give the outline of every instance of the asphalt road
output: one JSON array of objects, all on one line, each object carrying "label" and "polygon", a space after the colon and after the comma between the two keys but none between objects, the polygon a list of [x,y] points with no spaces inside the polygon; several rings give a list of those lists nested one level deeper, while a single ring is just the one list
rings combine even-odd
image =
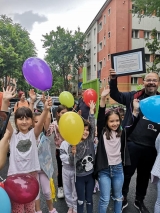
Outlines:
[{"label": "asphalt road", "polygon": [[[130,191],[128,196],[128,200],[129,204],[127,208],[122,212],[125,213],[138,213],[137,209],[134,206],[135,191],[136,173],[132,179],[132,181],[130,187]],[[145,200],[145,204],[151,213],[155,212],[154,211],[154,206],[156,198],[156,185],[150,183],[148,189],[147,195]],[[67,207],[64,199],[57,199],[57,201],[53,204],[56,209],[57,209],[58,213],[67,213],[68,208]],[[57,189],[57,181],[56,177],[57,171],[57,167],[55,155],[55,148],[53,140],[53,134],[50,138],[51,142],[51,149],[53,158],[53,162],[55,171],[53,176],[55,183]],[[93,213],[97,213],[98,211],[97,209],[99,197],[99,193],[97,191],[97,193],[93,195],[94,209]],[[42,212],[44,213],[48,213],[48,210],[43,195],[41,195],[41,204]],[[0,176],[4,179],[6,178],[8,167],[8,158],[6,164],[4,167],[0,172]],[[113,213],[113,204],[112,200],[111,200],[107,213]],[[13,120],[12,116],[11,118],[11,122]]]}]

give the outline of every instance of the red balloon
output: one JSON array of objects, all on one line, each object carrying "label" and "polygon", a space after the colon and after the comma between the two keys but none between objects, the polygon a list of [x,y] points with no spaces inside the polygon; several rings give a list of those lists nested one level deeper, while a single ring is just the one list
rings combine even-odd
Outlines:
[{"label": "red balloon", "polygon": [[34,200],[37,196],[39,191],[39,184],[36,178],[35,179],[32,175],[26,174],[18,174],[14,175],[8,176],[4,184],[5,188],[6,191],[11,200],[12,200],[17,203],[21,204],[25,204],[30,202]]},{"label": "red balloon", "polygon": [[4,188],[4,183],[2,182],[0,182],[0,187]]},{"label": "red balloon", "polygon": [[90,101],[93,101],[95,104],[97,100],[97,94],[95,90],[93,89],[87,89],[83,94],[83,99],[86,105],[89,106]]}]

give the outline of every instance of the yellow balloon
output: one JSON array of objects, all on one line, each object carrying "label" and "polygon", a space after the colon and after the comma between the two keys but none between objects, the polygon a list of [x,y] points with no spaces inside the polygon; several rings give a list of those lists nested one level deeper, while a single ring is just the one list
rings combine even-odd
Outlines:
[{"label": "yellow balloon", "polygon": [[64,92],[60,93],[59,98],[60,103],[63,105],[67,106],[68,108],[73,107],[74,103],[74,99],[72,94],[71,93],[67,91],[62,91]]},{"label": "yellow balloon", "polygon": [[84,130],[84,124],[82,119],[77,113],[73,112],[66,112],[66,113],[62,115],[59,121],[59,130],[61,135],[68,143],[72,145],[76,145],[81,141]]}]

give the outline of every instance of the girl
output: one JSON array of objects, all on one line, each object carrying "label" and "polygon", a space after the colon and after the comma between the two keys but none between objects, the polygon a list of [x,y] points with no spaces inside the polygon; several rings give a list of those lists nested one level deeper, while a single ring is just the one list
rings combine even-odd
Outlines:
[{"label": "girl", "polygon": [[77,146],[72,146],[72,150],[70,154],[70,162],[72,165],[76,164],[76,183],[75,183],[77,194],[78,199],[77,202],[77,212],[79,213],[83,213],[84,205],[85,200],[86,202],[87,213],[92,213],[93,211],[93,202],[92,198],[94,187],[95,181],[93,175],[93,169],[95,157],[94,142],[95,126],[95,122],[94,113],[95,105],[92,100],[90,104],[90,109],[89,122],[85,120],[84,121],[84,132],[82,138],[80,142]]},{"label": "girl", "polygon": [[[15,115],[15,125],[17,130],[13,130],[12,126],[11,125],[9,121],[8,125],[8,129],[11,135],[9,139],[10,139],[10,156],[9,163],[8,176],[11,175],[24,173],[29,174],[35,177],[37,177],[37,173],[40,169],[40,167],[38,157],[38,153],[36,143],[36,139],[42,131],[43,125],[44,122],[52,104],[52,102],[51,98],[47,98],[49,99],[45,102],[44,110],[41,115],[38,124],[32,129],[29,128],[33,125],[33,116],[32,112],[29,108],[25,107],[20,108],[16,110]],[[27,204],[19,204],[12,201],[11,200],[12,208],[12,213],[24,213],[24,211],[28,213],[34,213],[35,211],[35,202],[33,201]],[[7,111],[8,107],[8,101],[15,96],[15,88],[13,91],[11,87],[7,87],[6,92],[3,88],[3,93],[2,110]]]},{"label": "girl", "polygon": [[69,208],[67,213],[77,213],[77,195],[75,187],[75,170],[74,165],[70,165],[69,160],[69,155],[68,151],[69,147],[70,146],[68,142],[64,141],[61,143],[60,150],[60,156],[62,163],[63,167],[62,168],[62,175],[64,192],[65,198],[68,208]]},{"label": "girl", "polygon": [[59,105],[57,109],[56,120],[57,121],[53,121],[53,122],[50,126],[48,131],[47,132],[47,136],[51,135],[54,131],[54,139],[56,147],[56,156],[58,171],[58,177],[57,175],[58,183],[58,190],[57,197],[60,198],[64,198],[63,186],[62,179],[62,162],[60,158],[60,146],[63,140],[64,140],[61,136],[59,131],[58,124],[59,120],[62,115],[68,111],[67,107],[63,105]]},{"label": "girl", "polygon": [[155,145],[155,146],[157,150],[157,156],[153,167],[151,173],[151,180],[153,183],[157,183],[157,199],[155,204],[154,213],[159,213],[160,211],[160,134],[159,134],[156,140]]},{"label": "girl", "polygon": [[[134,118],[134,124],[128,128],[125,128],[122,133],[120,123],[121,125],[121,118],[119,113],[113,109],[109,111],[105,114],[105,97],[109,94],[110,90],[104,88],[104,89],[101,95],[100,105],[99,110],[97,123],[98,135],[99,143],[98,144],[96,157],[95,168],[95,175],[98,175],[98,179],[100,190],[100,197],[98,211],[100,213],[106,213],[110,198],[110,190],[112,186],[112,198],[114,201],[114,213],[121,213],[123,196],[122,195],[122,188],[124,179],[122,161],[125,165],[129,165],[128,153],[126,149],[125,138],[127,138],[129,134],[133,129],[136,124],[137,120],[138,119]],[[138,100],[133,100],[133,115],[138,116],[139,107]]]},{"label": "girl", "polygon": [[[50,180],[52,181],[52,176],[54,171],[53,167],[51,150],[50,146],[50,142],[43,132],[42,132],[38,138],[37,140],[38,152],[39,159],[41,170],[42,171],[38,172],[38,177],[40,185],[41,185],[42,191],[45,197],[49,211],[49,213],[58,213],[54,207],[53,209],[53,205],[51,197]],[[42,213],[41,209],[40,208],[40,191],[36,199],[35,207],[36,213]],[[50,123],[51,117],[51,115],[49,111],[48,114],[44,124],[44,130],[45,132],[48,128]],[[34,115],[34,126],[38,125],[38,124],[41,114],[40,112],[36,112],[32,115]]]}]

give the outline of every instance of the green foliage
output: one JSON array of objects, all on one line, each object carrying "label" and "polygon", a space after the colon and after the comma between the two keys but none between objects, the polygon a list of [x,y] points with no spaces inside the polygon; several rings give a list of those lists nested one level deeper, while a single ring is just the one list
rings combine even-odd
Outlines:
[{"label": "green foliage", "polygon": [[35,45],[31,39],[30,40],[29,34],[27,30],[23,29],[21,25],[16,23],[13,23],[12,19],[7,17],[6,15],[1,15],[0,18],[0,78],[2,78],[5,76],[12,76],[10,77],[15,78],[18,80],[17,84],[18,88],[25,89],[25,88],[29,88],[29,86],[25,81],[22,74],[22,66],[25,60],[30,57],[36,56],[36,50]]},{"label": "green foliage", "polygon": [[138,17],[141,18],[145,16],[151,17],[153,15],[157,15],[155,16],[160,17],[160,0],[132,0],[132,1],[134,5],[132,12],[132,13],[137,14],[138,14]]},{"label": "green foliage", "polygon": [[[76,72],[78,72],[78,68],[82,66],[84,62],[88,61],[87,56],[87,52],[84,48],[86,44],[84,35],[80,30],[80,28],[73,33],[72,31],[66,30],[62,28],[59,26],[56,31],[51,31],[49,34],[43,35],[43,47],[46,48],[46,55],[45,59],[49,64],[53,65],[55,69],[54,70],[53,76],[59,78],[59,90],[69,90],[69,82],[67,78],[68,74],[72,74],[74,77]],[[54,80],[54,84],[57,83]]]},{"label": "green foliage", "polygon": [[138,84],[136,90],[138,91],[143,89],[143,85],[140,84],[139,86]]},{"label": "green foliage", "polygon": [[146,46],[150,52],[153,58],[153,62],[151,67],[148,66],[147,68],[147,72],[158,72],[156,73],[160,72],[160,67],[159,69],[157,65],[159,65],[160,63],[160,55],[156,55],[159,54],[160,54],[160,43],[157,38],[157,30],[155,29],[154,28],[151,32],[151,37],[153,38],[152,40],[146,39],[147,43],[146,42]]}]

